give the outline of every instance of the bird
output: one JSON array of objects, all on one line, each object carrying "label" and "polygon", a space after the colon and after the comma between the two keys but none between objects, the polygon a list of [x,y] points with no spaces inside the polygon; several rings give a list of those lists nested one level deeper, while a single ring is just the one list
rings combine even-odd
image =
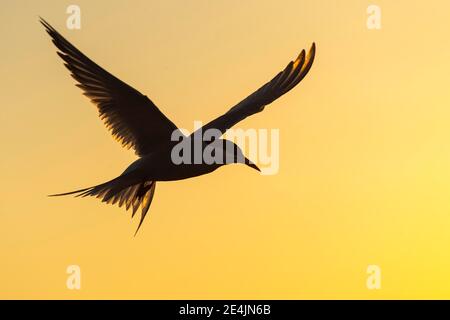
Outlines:
[{"label": "bird", "polygon": [[[39,21],[44,27],[57,49],[57,53],[76,82],[76,84],[98,109],[99,116],[114,138],[127,149],[133,148],[138,158],[125,169],[122,174],[104,183],[74,191],[49,195],[50,197],[73,195],[77,197],[95,197],[106,203],[124,206],[127,211],[131,209],[133,218],[140,207],[141,211],[139,223],[135,235],[139,232],[153,199],[157,182],[182,180],[211,173],[222,166],[234,163],[242,163],[253,169],[260,171],[256,164],[243,155],[242,151],[234,142],[219,138],[200,142],[202,149],[211,148],[225,159],[211,164],[204,163],[187,163],[175,164],[172,157],[172,151],[177,142],[172,139],[173,133],[180,129],[161,112],[157,106],[145,95],[119,79],[94,62],[73,45],[45,20],[41,16]],[[265,107],[298,85],[310,71],[315,58],[316,46],[313,42],[309,51],[302,50],[296,59],[288,63],[286,67],[268,82],[219,117],[205,124],[199,131],[214,130],[222,135],[237,123],[252,115],[263,111]],[[190,144],[198,142],[198,131],[183,137]]]}]

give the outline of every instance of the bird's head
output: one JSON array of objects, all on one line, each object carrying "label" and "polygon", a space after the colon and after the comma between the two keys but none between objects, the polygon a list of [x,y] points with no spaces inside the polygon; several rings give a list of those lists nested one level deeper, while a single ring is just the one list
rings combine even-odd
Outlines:
[{"label": "bird's head", "polygon": [[241,163],[246,165],[260,172],[261,171],[256,164],[247,158],[244,154],[241,148],[233,142],[225,139],[219,139],[212,143],[215,150],[215,155],[222,160],[222,165],[232,164],[237,163]]}]

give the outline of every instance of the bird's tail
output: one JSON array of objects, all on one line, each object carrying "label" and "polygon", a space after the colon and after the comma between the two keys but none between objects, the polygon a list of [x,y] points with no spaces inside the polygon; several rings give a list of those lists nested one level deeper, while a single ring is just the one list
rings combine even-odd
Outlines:
[{"label": "bird's tail", "polygon": [[136,235],[140,228],[144,220],[153,198],[156,185],[156,181],[137,181],[133,180],[133,175],[124,174],[108,182],[95,186],[74,191],[65,193],[48,195],[52,197],[58,196],[73,195],[77,197],[82,197],[93,196],[99,198],[105,203],[114,204],[118,203],[119,207],[125,206],[126,210],[132,208],[132,218],[135,215],[139,207],[141,207],[141,216],[139,224],[135,234]]}]

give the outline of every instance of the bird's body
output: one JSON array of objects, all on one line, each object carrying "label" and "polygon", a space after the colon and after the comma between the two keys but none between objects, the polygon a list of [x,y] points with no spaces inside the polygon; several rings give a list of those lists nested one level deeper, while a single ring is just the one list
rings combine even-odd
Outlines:
[{"label": "bird's body", "polygon": [[200,163],[194,163],[194,159],[186,163],[175,164],[172,160],[171,150],[173,146],[169,145],[154,152],[141,157],[135,161],[123,172],[126,173],[133,171],[139,171],[144,178],[148,180],[161,181],[173,181],[186,179],[210,173],[217,169],[222,165],[216,163],[208,164],[204,162]]},{"label": "bird's body", "polygon": [[[191,149],[178,150],[181,142],[172,140],[174,132],[180,131],[156,106],[150,99],[97,65],[69,42],[44,20],[40,19],[58,50],[58,55],[63,59],[73,78],[77,81],[77,85],[83,92],[97,106],[100,117],[116,139],[125,147],[134,149],[138,157],[122,174],[111,180],[96,186],[53,196],[75,194],[79,196],[96,196],[104,202],[125,206],[127,210],[133,208],[133,217],[140,206],[142,210],[139,229],[146,215],[153,198],[157,181],[173,181],[186,179],[210,173],[222,166],[234,163],[242,163],[254,169],[259,170],[255,164],[244,156],[240,148],[232,142],[218,137],[238,122],[255,113],[262,111],[264,107],[295,87],[308,73],[314,60],[315,52],[314,43],[308,54],[303,50],[296,60],[289,63],[286,68],[266,84],[232,108],[228,112],[205,125],[201,130],[214,130],[219,133],[215,139],[205,140],[195,132],[189,136],[182,136],[183,146],[191,146]],[[187,154],[186,150],[193,151]]]}]

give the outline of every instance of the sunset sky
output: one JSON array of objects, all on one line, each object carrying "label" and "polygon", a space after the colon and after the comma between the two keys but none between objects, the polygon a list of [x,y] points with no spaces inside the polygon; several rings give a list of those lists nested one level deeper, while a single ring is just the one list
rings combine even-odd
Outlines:
[{"label": "sunset sky", "polygon": [[[0,298],[115,299],[332,299],[450,298],[450,44],[449,40],[450,2],[445,0],[414,1],[406,0],[295,0],[83,1],[46,1],[2,0],[0,5],[1,73],[0,135],[2,143],[0,195]],[[241,129],[278,129],[280,136],[279,174],[265,177],[242,165],[226,166],[209,175],[183,181],[158,183],[153,203],[141,231],[134,237],[138,221],[122,208],[107,205],[94,198],[50,198],[46,195],[92,186],[117,177],[136,157],[131,150],[125,150],[115,141],[98,118],[96,109],[82,94],[56,54],[56,50],[37,18],[42,16],[96,63],[148,96],[177,126],[192,130],[194,121],[206,122],[218,116],[272,78],[313,41],[317,44],[316,60],[310,73],[299,86],[254,116],[236,125]],[[81,8],[81,30],[68,30],[66,8],[74,3]],[[367,29],[367,7],[373,3],[381,7],[381,30]],[[69,290],[66,286],[68,265],[81,267],[81,290]],[[382,277],[379,291],[366,288],[368,265],[379,265]]]}]

